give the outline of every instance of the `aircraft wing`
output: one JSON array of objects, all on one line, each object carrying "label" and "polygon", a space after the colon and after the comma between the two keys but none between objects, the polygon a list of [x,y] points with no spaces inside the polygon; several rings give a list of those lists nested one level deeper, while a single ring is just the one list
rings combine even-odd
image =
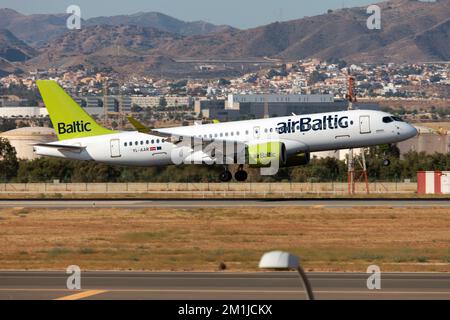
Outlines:
[{"label": "aircraft wing", "polygon": [[[172,138],[173,135],[169,133],[160,132],[156,130],[153,130],[149,128],[133,117],[129,116],[127,118],[133,126],[138,132],[144,133],[155,136],[163,138]],[[173,142],[173,138],[171,141]]]},{"label": "aircraft wing", "polygon": [[[194,151],[194,153],[198,151],[216,161],[219,160],[226,161],[225,159],[236,161],[245,161],[245,159],[237,159],[240,158],[245,157],[245,149],[250,143],[227,139],[228,140],[214,138],[202,137],[200,138],[195,136],[176,133],[171,133],[169,128],[151,130],[135,119],[131,117],[128,117],[129,120],[138,131],[152,135],[163,137],[180,147],[188,147]],[[310,148],[305,144],[297,141],[281,139],[276,142],[283,142],[289,150],[295,150],[294,152],[306,151]],[[260,141],[260,143],[270,142],[273,140],[268,140],[266,141]]]},{"label": "aircraft wing", "polygon": [[[187,135],[173,134],[173,133],[161,131],[157,129],[151,129],[146,126],[133,117],[129,116],[127,118],[137,131],[143,133],[164,138],[169,138],[172,143],[178,144],[184,141],[192,139],[194,137]],[[209,143],[215,140],[213,139],[209,139],[205,138],[204,140],[203,138],[197,140]]]}]

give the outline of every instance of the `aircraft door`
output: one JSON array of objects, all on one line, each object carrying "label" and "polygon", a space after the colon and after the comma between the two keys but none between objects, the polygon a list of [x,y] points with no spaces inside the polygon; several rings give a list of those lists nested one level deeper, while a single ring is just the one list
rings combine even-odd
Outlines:
[{"label": "aircraft door", "polygon": [[366,134],[371,132],[370,125],[370,116],[366,115],[362,116],[360,116],[360,133],[362,134]]},{"label": "aircraft door", "polygon": [[120,140],[118,139],[111,139],[110,142],[110,146],[111,158],[121,157],[120,148]]}]

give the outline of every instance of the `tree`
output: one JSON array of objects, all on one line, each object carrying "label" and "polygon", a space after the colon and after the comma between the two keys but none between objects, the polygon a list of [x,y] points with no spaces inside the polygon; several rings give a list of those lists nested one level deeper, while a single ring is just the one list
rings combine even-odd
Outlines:
[{"label": "tree", "polygon": [[308,81],[310,84],[314,84],[318,82],[321,82],[328,78],[326,75],[319,72],[315,70],[315,71],[312,72],[308,80]]},{"label": "tree", "polygon": [[159,102],[159,106],[163,108],[167,106],[167,102],[165,98],[166,97],[161,97]]},{"label": "tree", "polygon": [[16,177],[19,165],[16,155],[16,151],[14,147],[10,144],[8,140],[4,138],[0,138],[0,181],[6,182],[15,177]]},{"label": "tree", "polygon": [[138,106],[140,105],[134,104],[133,105],[131,109],[131,112],[135,113],[139,113],[143,110],[142,107]]}]

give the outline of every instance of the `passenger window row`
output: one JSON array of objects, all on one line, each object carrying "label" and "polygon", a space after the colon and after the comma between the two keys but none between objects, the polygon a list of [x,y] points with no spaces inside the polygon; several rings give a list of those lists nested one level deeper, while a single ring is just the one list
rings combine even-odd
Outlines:
[{"label": "passenger window row", "polygon": [[166,141],[163,139],[151,139],[153,140],[149,140],[143,141],[144,140],[139,141],[135,141],[133,145],[133,142],[125,142],[124,145],[125,147],[130,146],[136,145],[135,146],[141,145],[145,145],[154,144],[164,143]]},{"label": "passenger window row", "polygon": [[[234,132],[224,132],[226,133],[220,132],[222,133],[209,134],[197,135],[198,138],[216,138],[221,137],[236,136],[240,136],[240,132],[238,131]],[[244,132],[247,136],[249,134],[248,130]]]},{"label": "passenger window row", "polygon": [[[240,131],[235,131],[237,132],[227,132],[223,133],[223,132],[220,133],[197,135],[197,138],[218,138],[229,137],[240,136]],[[265,127],[264,132],[267,133],[277,132],[276,128],[266,128]],[[247,129],[245,132],[245,135],[249,135],[249,131]],[[298,131],[300,127],[301,126],[297,126]],[[256,131],[256,133],[259,133],[259,131]]]}]

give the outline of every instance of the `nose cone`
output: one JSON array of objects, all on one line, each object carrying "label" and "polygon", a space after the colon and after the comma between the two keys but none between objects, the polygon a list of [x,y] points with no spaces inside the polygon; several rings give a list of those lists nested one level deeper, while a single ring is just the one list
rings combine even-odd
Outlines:
[{"label": "nose cone", "polygon": [[405,135],[407,139],[414,137],[418,134],[418,130],[413,126],[409,124],[406,124],[406,126]]}]

